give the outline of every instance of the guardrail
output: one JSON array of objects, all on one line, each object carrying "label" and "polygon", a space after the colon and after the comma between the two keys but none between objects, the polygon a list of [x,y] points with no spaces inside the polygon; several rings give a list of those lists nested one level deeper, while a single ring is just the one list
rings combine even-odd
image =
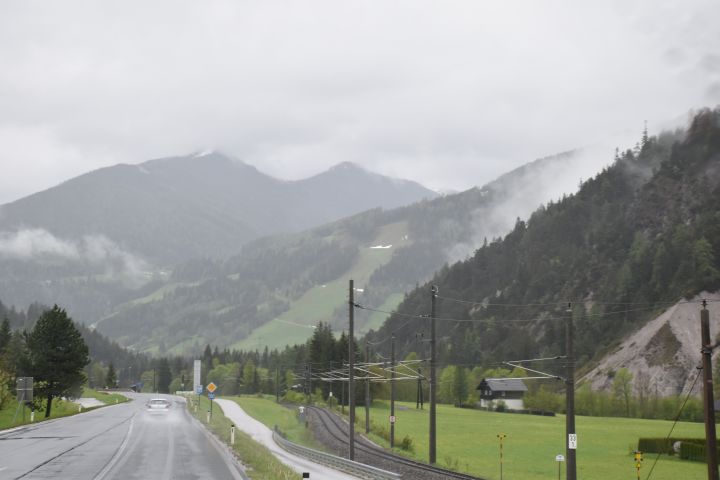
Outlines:
[{"label": "guardrail", "polygon": [[384,470],[368,465],[302,446],[288,440],[282,436],[276,426],[273,431],[273,438],[279,446],[290,453],[297,455],[327,466],[364,479],[373,480],[393,480],[402,479],[402,475]]}]

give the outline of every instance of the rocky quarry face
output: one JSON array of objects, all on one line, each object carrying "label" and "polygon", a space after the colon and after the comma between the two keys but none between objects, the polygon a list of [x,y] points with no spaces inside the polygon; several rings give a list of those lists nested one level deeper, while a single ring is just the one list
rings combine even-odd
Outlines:
[{"label": "rocky quarry face", "polygon": [[[708,301],[711,341],[715,342],[720,333],[720,292],[712,293],[704,292],[690,300],[683,300],[672,306],[626,339],[615,351],[608,355],[592,370],[577,383],[589,382],[594,390],[611,389],[615,372],[622,368],[627,368],[632,374],[635,394],[646,397],[657,394],[663,396],[685,393],[691,388],[696,369],[701,363],[701,348],[700,315],[703,298]],[[701,393],[701,386],[699,382],[695,386],[695,393]],[[713,360],[713,366],[719,359],[716,350]]]}]

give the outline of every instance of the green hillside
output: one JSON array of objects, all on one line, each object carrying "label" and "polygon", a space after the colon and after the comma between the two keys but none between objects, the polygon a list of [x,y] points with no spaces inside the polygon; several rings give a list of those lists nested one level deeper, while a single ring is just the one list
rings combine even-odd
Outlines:
[{"label": "green hillside", "polygon": [[[256,329],[244,340],[232,346],[244,350],[268,348],[273,349],[306,341],[312,333],[312,328],[320,321],[331,324],[335,322],[339,313],[344,317],[347,311],[348,285],[347,278],[353,278],[357,289],[363,290],[355,293],[359,298],[365,292],[363,286],[367,285],[372,274],[380,267],[390,262],[394,251],[412,243],[407,237],[407,225],[404,221],[382,226],[373,240],[360,248],[354,264],[338,278],[325,284],[314,286],[297,299],[289,301],[289,308],[279,316]],[[402,297],[402,292],[392,292],[385,301],[393,309]],[[361,323],[360,332],[366,331],[367,320]],[[380,246],[388,247],[392,248],[371,248]]]}]

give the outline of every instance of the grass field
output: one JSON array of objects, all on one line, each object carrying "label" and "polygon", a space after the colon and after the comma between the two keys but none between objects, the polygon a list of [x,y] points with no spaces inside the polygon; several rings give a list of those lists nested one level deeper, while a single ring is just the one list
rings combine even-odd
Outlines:
[{"label": "grass field", "polygon": [[270,397],[262,398],[255,396],[241,396],[237,397],[227,397],[227,399],[237,402],[248,414],[267,426],[272,429],[276,425],[287,437],[291,441],[319,450],[324,450],[324,446],[315,440],[311,432],[307,429],[303,423],[299,422],[296,410],[287,408],[274,402],[274,398],[270,399]]},{"label": "grass field", "polygon": [[[556,454],[564,454],[565,416],[547,417],[489,412],[438,405],[438,426],[437,461],[440,466],[454,465],[459,470],[493,480],[499,480],[499,446],[497,434],[505,433],[503,480],[551,480],[557,478]],[[639,437],[663,437],[668,435],[672,421],[616,418],[600,418],[579,416],[576,420],[578,439],[577,461],[579,478],[583,480],[637,479],[632,453]],[[396,438],[397,444],[406,434],[412,438],[414,449],[413,457],[427,462],[428,442],[428,406],[423,410],[416,410],[414,404],[396,402]],[[652,480],[700,480],[706,477],[706,464],[684,461],[664,455],[658,461],[652,476]],[[249,414],[266,424],[274,422],[274,418],[282,413],[272,400],[249,397],[235,398]],[[680,422],[675,428],[672,436],[704,437],[703,424]],[[375,424],[387,425],[390,405],[386,402],[375,402],[371,410],[371,418]],[[641,478],[646,477],[655,458],[655,454],[647,454],[643,463]],[[389,448],[389,443],[377,435],[371,435],[371,440]],[[357,418],[364,426],[364,408],[357,409]],[[303,443],[303,437],[295,437],[295,441]]]},{"label": "grass field", "polygon": [[[336,308],[345,306],[347,301],[348,278],[354,279],[357,288],[361,288],[368,282],[371,275],[376,269],[390,261],[394,249],[370,249],[369,245],[360,249],[359,256],[352,268],[337,279],[324,285],[313,287],[298,299],[292,301],[289,310],[253,331],[247,338],[230,346],[239,349],[262,349],[267,345],[269,349],[277,348],[281,349],[285,346],[305,342],[312,334],[314,326],[321,321],[327,322],[331,319]],[[407,226],[403,222],[387,225],[381,229],[371,245],[391,244],[395,247],[401,243],[408,243],[408,240],[400,240],[405,234]],[[383,307],[393,309],[402,298],[402,293],[390,297]],[[384,322],[384,317],[377,316],[370,320],[376,326]],[[361,334],[369,329],[367,325],[360,329]],[[358,301],[362,299],[362,294],[358,293]],[[397,299],[397,303],[391,303]]]},{"label": "grass field", "polygon": [[[24,422],[23,419],[23,409],[17,409],[17,401],[11,400],[0,412],[0,430],[11,428],[30,423],[30,411],[29,407],[25,407],[24,412]],[[77,404],[65,401],[55,399],[53,401],[51,419],[63,417],[79,413]],[[36,411],[35,416],[35,422],[46,420],[44,411]],[[17,416],[15,416],[17,410]]]},{"label": "grass field", "polygon": [[[460,470],[494,480],[499,478],[499,446],[497,434],[505,433],[503,479],[537,480],[557,478],[557,465],[554,459],[557,454],[564,454],[565,416],[547,417],[489,412],[439,405],[437,417],[437,460],[440,465],[456,464]],[[639,437],[665,437],[672,426],[670,421],[614,418],[579,417],[575,420],[578,439],[577,461],[578,477],[584,480],[637,479],[632,453]],[[412,437],[415,448],[415,457],[427,462],[429,414],[427,410],[416,410],[414,404],[397,403],[396,408],[396,440],[407,434]],[[653,480],[705,479],[706,468],[704,464],[689,462],[662,455],[652,475]],[[673,436],[704,437],[703,424],[681,422],[676,425]],[[376,402],[371,410],[371,417],[376,423],[387,422],[390,405],[386,402]],[[647,455],[641,473],[645,478],[656,455]],[[376,442],[389,446],[383,439],[373,436]],[[358,409],[358,417],[364,420],[364,409]]]},{"label": "grass field", "polygon": [[[293,480],[298,478],[298,474],[277,460],[267,448],[253,440],[240,430],[236,428],[234,450],[243,463],[251,468],[246,471],[252,480]],[[189,411],[220,438],[224,442],[229,445],[231,421],[223,415],[222,410],[216,405],[213,409],[213,415],[209,425],[207,423],[207,412],[210,407],[207,397],[201,396],[199,407],[196,414],[191,402],[198,400],[194,395],[188,400]]]}]

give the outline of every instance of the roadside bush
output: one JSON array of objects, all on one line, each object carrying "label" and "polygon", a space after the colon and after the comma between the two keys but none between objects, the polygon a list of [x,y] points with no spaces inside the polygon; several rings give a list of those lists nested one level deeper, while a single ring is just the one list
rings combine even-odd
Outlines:
[{"label": "roadside bush", "polygon": [[405,435],[402,440],[400,444],[400,448],[405,451],[414,452],[413,440],[412,439],[409,435]]}]

